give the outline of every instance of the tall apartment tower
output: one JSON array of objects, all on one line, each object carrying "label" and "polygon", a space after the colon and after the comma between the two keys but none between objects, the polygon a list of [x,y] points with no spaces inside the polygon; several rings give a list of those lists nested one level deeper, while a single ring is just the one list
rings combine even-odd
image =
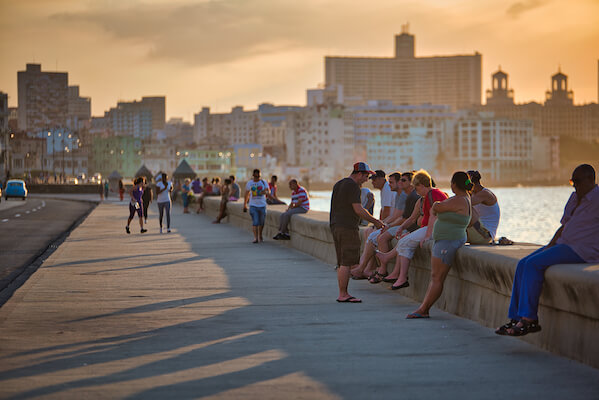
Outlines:
[{"label": "tall apartment tower", "polygon": [[19,71],[17,76],[18,86],[18,125],[20,129],[32,132],[52,127],[65,127],[68,114],[68,73],[64,72],[41,72],[41,64],[26,64],[26,71]]},{"label": "tall apartment tower", "polygon": [[402,27],[402,34],[395,36],[395,56],[390,58],[348,57],[325,57],[325,88],[342,85],[346,103],[352,105],[365,104],[370,100],[389,100],[398,105],[421,104],[427,103],[449,105],[455,110],[480,105],[482,93],[482,55],[477,52],[471,55],[415,57],[415,37],[407,32],[407,27]]}]

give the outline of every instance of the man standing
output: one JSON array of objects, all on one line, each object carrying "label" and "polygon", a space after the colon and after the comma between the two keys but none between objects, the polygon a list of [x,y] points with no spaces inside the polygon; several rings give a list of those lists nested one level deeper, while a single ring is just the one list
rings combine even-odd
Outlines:
[{"label": "man standing", "polygon": [[266,214],[266,205],[267,207],[266,197],[270,194],[268,184],[265,180],[261,179],[261,173],[259,169],[253,169],[253,177],[246,185],[243,211],[247,213],[248,207],[247,209],[248,202],[250,207],[249,209],[252,220],[252,224],[255,241],[254,239],[253,243],[263,242],[263,236],[262,234],[264,226]]},{"label": "man standing", "polygon": [[358,266],[360,255],[359,222],[361,218],[373,223],[377,229],[385,226],[382,222],[374,217],[362,207],[360,199],[360,185],[368,180],[369,175],[375,174],[365,162],[357,162],[354,166],[350,176],[339,181],[334,186],[331,199],[330,224],[337,256],[337,275],[339,290],[337,302],[358,303],[362,301],[348,294],[348,285],[351,268]]},{"label": "man standing", "polygon": [[272,239],[279,240],[290,240],[290,237],[288,229],[288,225],[292,215],[308,212],[310,206],[308,193],[304,188],[299,185],[297,179],[291,179],[289,182],[289,187],[292,191],[291,196],[291,202],[286,212],[280,215],[280,225],[278,234]]}]

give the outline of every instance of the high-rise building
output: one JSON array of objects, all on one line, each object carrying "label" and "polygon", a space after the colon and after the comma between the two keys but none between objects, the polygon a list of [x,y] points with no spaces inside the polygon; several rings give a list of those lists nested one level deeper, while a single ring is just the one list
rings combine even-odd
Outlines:
[{"label": "high-rise building", "polygon": [[477,52],[471,55],[415,57],[415,38],[405,30],[395,37],[395,57],[386,58],[376,57],[325,57],[325,87],[342,86],[344,101],[347,105],[364,104],[369,100],[387,100],[404,105],[426,103],[448,105],[455,109],[467,108],[481,104],[482,85],[481,87],[482,55]]},{"label": "high-rise building", "polygon": [[477,169],[483,176],[494,181],[516,181],[529,179],[532,170],[533,152],[532,142],[533,134],[533,125],[531,121],[510,119],[503,117],[497,117],[491,112],[482,112],[463,115],[458,119],[454,130],[447,132],[444,136],[442,145],[444,169],[448,171]]},{"label": "high-rise building", "polygon": [[41,72],[41,64],[26,64],[26,71],[19,71],[17,76],[18,86],[18,121],[19,129],[30,132],[40,131],[49,127],[66,127],[68,112],[68,73],[64,72]]},{"label": "high-rise building", "polygon": [[91,120],[91,98],[87,97],[81,97],[80,95],[79,86],[69,86],[68,89],[68,127],[72,130],[77,130],[85,127],[89,129]]},{"label": "high-rise building", "polygon": [[257,143],[259,128],[259,111],[245,111],[241,105],[233,108],[230,113],[210,114],[210,108],[206,107],[202,108],[201,112],[194,115],[194,139],[195,143],[202,145],[210,143],[217,143],[220,147],[229,145]]},{"label": "high-rise building", "polygon": [[147,138],[151,136],[154,130],[164,130],[165,122],[165,111],[166,97],[142,97],[142,101],[124,102],[118,102],[116,107],[105,112],[106,126],[113,134],[120,135],[126,135],[143,138]]}]

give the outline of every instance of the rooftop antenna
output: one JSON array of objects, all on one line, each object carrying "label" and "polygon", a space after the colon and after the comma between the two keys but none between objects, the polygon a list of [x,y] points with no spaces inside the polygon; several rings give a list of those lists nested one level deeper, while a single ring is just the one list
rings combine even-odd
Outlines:
[{"label": "rooftop antenna", "polygon": [[406,22],[406,24],[402,24],[401,27],[401,33],[404,34],[409,34],[409,22]]}]

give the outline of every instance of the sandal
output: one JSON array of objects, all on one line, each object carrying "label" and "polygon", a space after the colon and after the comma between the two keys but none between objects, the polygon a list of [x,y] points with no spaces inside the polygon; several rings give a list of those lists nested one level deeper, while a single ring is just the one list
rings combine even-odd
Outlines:
[{"label": "sandal", "polygon": [[541,327],[538,323],[538,321],[528,321],[523,319],[519,322],[522,326],[514,325],[513,327],[506,331],[507,335],[512,336],[523,336],[529,333],[533,333],[541,331]]},{"label": "sandal", "polygon": [[508,335],[508,329],[511,329],[516,326],[519,321],[512,318],[509,322],[501,326],[495,330],[495,333],[499,335]]},{"label": "sandal", "polygon": [[373,273],[369,279],[369,282],[373,284],[376,284],[382,282],[385,276],[384,276],[377,271]]}]

